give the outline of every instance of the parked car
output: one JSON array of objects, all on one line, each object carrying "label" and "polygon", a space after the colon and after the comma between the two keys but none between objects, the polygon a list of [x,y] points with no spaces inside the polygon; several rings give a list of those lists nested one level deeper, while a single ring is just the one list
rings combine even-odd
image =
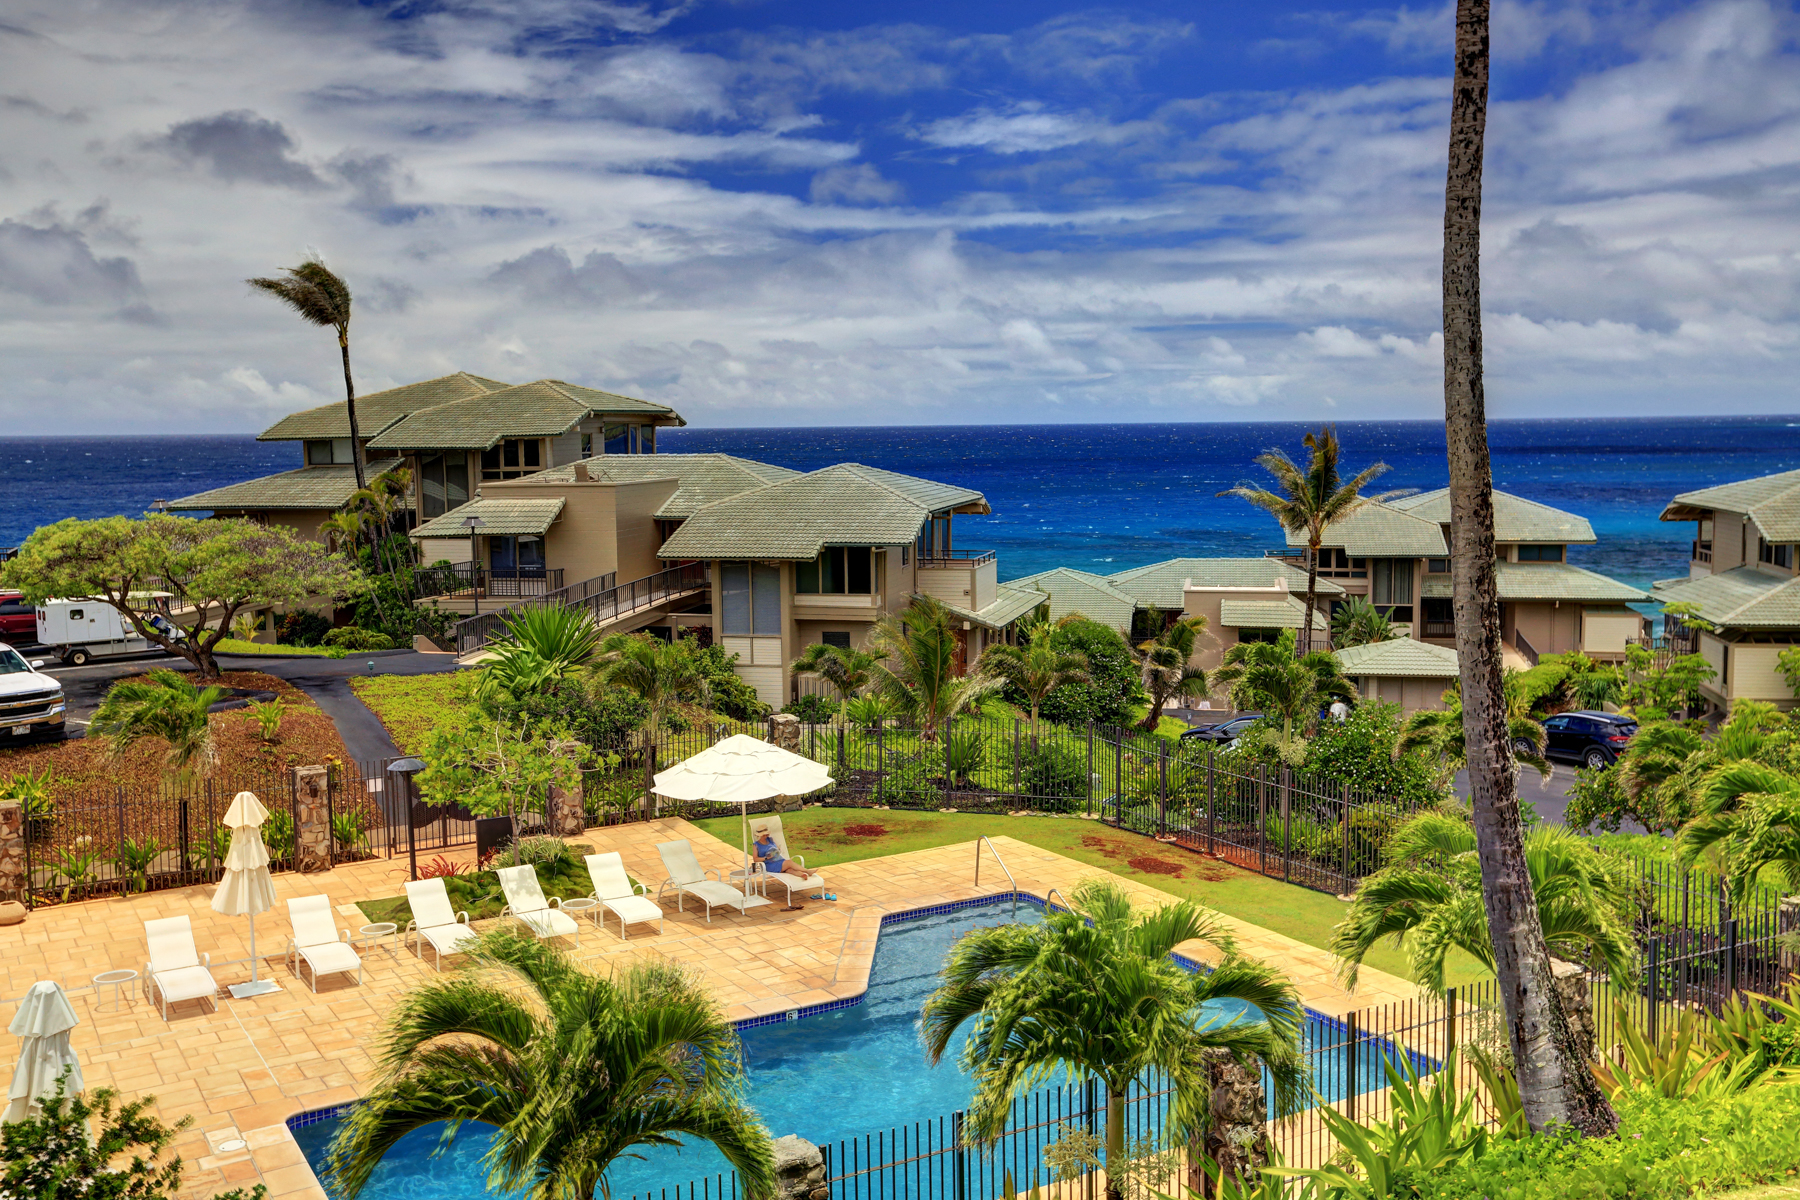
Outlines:
[{"label": "parked car", "polygon": [[1253,724],[1262,718],[1262,713],[1243,713],[1221,723],[1190,728],[1179,735],[1182,741],[1194,740],[1219,744],[1223,748],[1228,747]]},{"label": "parked car", "polygon": [[1590,711],[1577,711],[1554,715],[1542,722],[1547,734],[1546,757],[1576,761],[1587,769],[1601,769],[1613,763],[1628,745],[1638,729],[1635,719],[1624,715]]},{"label": "parked car", "polygon": [[36,608],[25,601],[21,592],[0,592],[0,641],[22,644],[34,644],[37,639]]},{"label": "parked car", "polygon": [[44,666],[43,660],[28,661],[10,646],[0,645],[0,745],[20,742],[33,737],[60,739],[65,736],[65,714],[66,702],[62,686],[55,677],[39,673],[37,668]]}]

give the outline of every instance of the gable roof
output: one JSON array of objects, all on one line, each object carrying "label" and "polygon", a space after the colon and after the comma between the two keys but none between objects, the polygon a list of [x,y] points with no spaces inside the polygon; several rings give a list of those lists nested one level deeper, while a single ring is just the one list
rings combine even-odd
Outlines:
[{"label": "gable roof", "polygon": [[1034,589],[1047,595],[1049,602],[1049,616],[1052,621],[1079,614],[1114,629],[1129,630],[1137,602],[1134,597],[1116,586],[1105,577],[1071,568],[1063,567],[1008,581],[1007,587]]},{"label": "gable roof", "polygon": [[388,425],[369,440],[371,449],[411,450],[486,449],[509,437],[547,437],[566,433],[587,417],[599,414],[673,416],[677,424],[685,424],[668,406],[552,380],[545,379],[492,391],[488,391],[415,411]]},{"label": "gable roof", "polygon": [[[1115,573],[1106,577],[1113,586],[1133,597],[1139,607],[1156,607],[1164,611],[1179,611],[1185,607],[1184,584],[1190,581],[1197,587],[1267,587],[1285,577],[1290,590],[1304,594],[1307,572],[1281,560],[1270,558],[1176,558]],[[1317,594],[1333,596],[1344,593],[1342,586],[1321,577],[1317,582]]]},{"label": "gable roof", "polygon": [[[366,440],[412,412],[505,389],[512,385],[463,372],[443,376],[357,397],[358,430]],[[257,436],[260,441],[320,439],[350,436],[346,402],[340,401],[287,415]]]},{"label": "gable roof", "polygon": [[[1496,562],[1497,599],[1505,602],[1558,601],[1617,604],[1646,601],[1651,597],[1643,590],[1569,563],[1532,563]],[[1446,598],[1452,595],[1451,575],[1426,575],[1420,592],[1424,598]]]},{"label": "gable roof", "polygon": [[1000,630],[1049,601],[1049,597],[1040,591],[1010,583],[997,586],[996,597],[980,610],[970,610],[945,602],[944,607],[957,616],[989,629]]},{"label": "gable roof", "polygon": [[1430,678],[1454,678],[1460,675],[1459,657],[1455,650],[1403,637],[1333,651],[1344,674],[1355,676]]},{"label": "gable roof", "polygon": [[410,534],[415,538],[465,538],[472,532],[462,523],[471,516],[480,518],[484,524],[473,532],[478,536],[543,535],[560,515],[565,505],[563,497],[522,499],[506,498],[481,498],[462,505],[415,527]]},{"label": "gable roof", "polygon": [[989,510],[982,493],[847,462],[789,478],[698,507],[658,552],[662,558],[813,560],[825,546],[896,545],[912,543],[930,514],[948,509],[985,513]]},{"label": "gable roof", "polygon": [[[1439,523],[1387,503],[1369,502],[1356,509],[1347,517],[1326,527],[1322,546],[1344,549],[1351,557],[1434,557],[1448,555],[1448,549]],[[1288,546],[1303,547],[1307,544],[1305,532],[1288,531]]]},{"label": "gable roof", "polygon": [[[169,511],[337,510],[347,503],[356,490],[354,467],[348,463],[326,466],[305,467],[209,490],[170,502]],[[402,464],[397,458],[366,461],[365,470],[369,479]]]},{"label": "gable roof", "polygon": [[1800,577],[1778,576],[1766,573],[1753,566],[1742,566],[1699,578],[1660,581],[1653,585],[1654,599],[1663,603],[1681,602],[1695,604],[1705,620],[1726,628],[1800,628]]},{"label": "gable roof", "polygon": [[[1491,494],[1493,498],[1496,542],[1595,543],[1597,539],[1590,523],[1583,517],[1495,489]],[[1450,499],[1448,487],[1387,502],[1392,507],[1444,526],[1450,522]]]},{"label": "gable roof", "polygon": [[1664,521],[1685,521],[1702,519],[1713,510],[1747,514],[1763,533],[1764,539],[1775,542],[1800,542],[1800,469],[1756,478],[1718,485],[1677,495],[1665,508],[1659,518]]},{"label": "gable roof", "polygon": [[[799,476],[801,472],[721,453],[690,454],[604,455],[582,460],[592,481],[627,483],[651,479],[672,478],[678,480],[678,488],[654,515],[662,519],[683,519],[708,504]],[[521,482],[568,484],[574,481],[575,464],[570,463],[522,477]]]},{"label": "gable roof", "polygon": [[[1242,629],[1300,629],[1305,624],[1306,608],[1304,601],[1290,596],[1282,599],[1256,600],[1225,599],[1221,602],[1220,625],[1225,628]],[[1326,631],[1329,626],[1322,612],[1314,611],[1312,624],[1315,630]]]}]

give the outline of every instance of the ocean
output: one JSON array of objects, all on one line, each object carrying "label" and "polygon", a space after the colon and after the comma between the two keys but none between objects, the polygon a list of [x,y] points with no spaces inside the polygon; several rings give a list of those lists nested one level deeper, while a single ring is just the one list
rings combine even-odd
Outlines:
[{"label": "ocean", "polygon": [[[722,451],[803,470],[851,461],[971,487],[987,496],[993,515],[958,519],[958,547],[997,550],[1002,580],[1062,565],[1104,574],[1176,556],[1254,556],[1283,543],[1274,522],[1245,502],[1216,495],[1239,482],[1267,482],[1253,458],[1272,446],[1302,460],[1305,425],[1295,423],[1169,424],[666,430],[660,448],[672,452]],[[1685,573],[1692,526],[1657,520],[1670,497],[1693,488],[1800,467],[1800,419],[1768,417],[1496,421],[1489,428],[1497,487],[1589,518],[1599,544],[1571,549],[1571,561],[1638,586]],[[300,465],[297,444],[258,444],[250,436],[0,438],[0,546],[16,545],[38,525],[69,517],[142,513],[155,499],[176,497]],[[1430,490],[1448,482],[1442,427],[1432,422],[1348,422],[1338,425],[1346,476],[1377,460],[1391,467],[1373,488]]]}]

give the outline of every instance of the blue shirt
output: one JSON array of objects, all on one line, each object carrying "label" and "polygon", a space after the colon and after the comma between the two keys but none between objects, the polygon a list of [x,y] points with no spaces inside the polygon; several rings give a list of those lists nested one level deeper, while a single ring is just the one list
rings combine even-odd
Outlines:
[{"label": "blue shirt", "polygon": [[760,861],[766,862],[780,860],[782,856],[779,847],[770,839],[766,841],[760,840],[753,843],[756,858]]}]

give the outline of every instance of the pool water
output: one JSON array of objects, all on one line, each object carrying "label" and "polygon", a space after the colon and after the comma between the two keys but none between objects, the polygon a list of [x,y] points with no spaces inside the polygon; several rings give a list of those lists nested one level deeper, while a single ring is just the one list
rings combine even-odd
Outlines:
[{"label": "pool water", "polygon": [[[866,1002],[853,1007],[792,1021],[754,1027],[742,1031],[748,1077],[747,1099],[775,1136],[794,1133],[821,1145],[964,1109],[974,1089],[956,1065],[965,1034],[960,1034],[937,1068],[926,1066],[917,1019],[953,941],[973,929],[1010,922],[1039,923],[1042,909],[1033,904],[1000,901],[918,918],[890,921],[881,932]],[[475,1200],[489,1196],[480,1160],[492,1139],[485,1127],[467,1125],[448,1152],[432,1157],[444,1126],[435,1125],[410,1134],[391,1151],[362,1194],[368,1200]],[[646,1148],[642,1158],[615,1163],[610,1181],[614,1196],[630,1196],[729,1171],[724,1159],[710,1144],[696,1143],[679,1148]],[[296,1128],[295,1137],[317,1173],[339,1121],[329,1118]],[[1314,1015],[1306,1031],[1307,1046],[1338,1041],[1342,1035],[1335,1023]],[[1367,1089],[1382,1080],[1380,1048],[1371,1043],[1357,1075]],[[1342,1084],[1337,1072],[1321,1070],[1315,1083],[1328,1101],[1338,1099]],[[1254,1012],[1246,1006],[1220,1004],[1218,1019]]]}]

